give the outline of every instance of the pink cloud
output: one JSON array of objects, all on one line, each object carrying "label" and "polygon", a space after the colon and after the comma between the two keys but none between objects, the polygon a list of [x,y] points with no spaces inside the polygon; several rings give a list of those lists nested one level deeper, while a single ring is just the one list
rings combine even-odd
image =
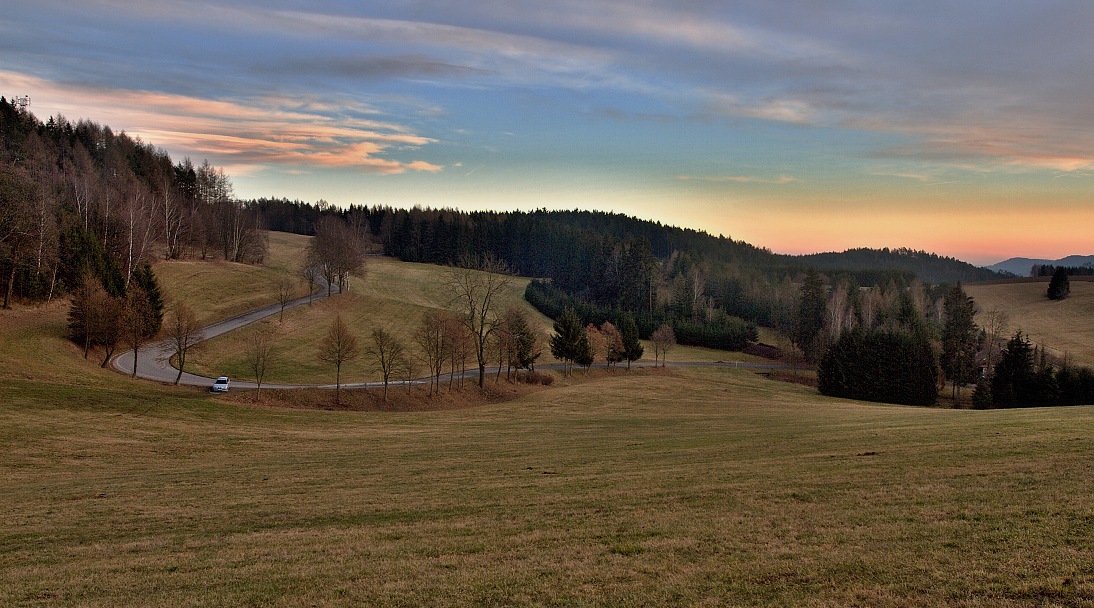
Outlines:
[{"label": "pink cloud", "polygon": [[[294,170],[338,167],[385,174],[395,174],[410,171],[439,171],[441,167],[422,160],[405,162],[389,158],[390,152],[416,148],[434,142],[432,138],[416,134],[403,125],[360,117],[378,112],[366,105],[350,102],[348,107],[337,108],[329,102],[308,102],[295,98],[269,97],[241,102],[223,101],[144,91],[133,91],[56,83],[23,74],[0,70],[0,79],[10,90],[30,92],[32,99],[32,111],[43,116],[62,114],[72,120],[87,118],[126,132],[179,155],[210,159],[215,164],[232,167],[236,174],[253,174],[268,168]],[[332,109],[350,116],[334,115]]]}]

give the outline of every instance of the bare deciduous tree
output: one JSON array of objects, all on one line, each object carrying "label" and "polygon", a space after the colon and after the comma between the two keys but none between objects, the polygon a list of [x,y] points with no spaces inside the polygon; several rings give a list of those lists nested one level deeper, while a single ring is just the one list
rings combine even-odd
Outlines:
[{"label": "bare deciduous tree", "polygon": [[452,314],[445,314],[444,335],[443,342],[445,346],[444,359],[448,361],[450,369],[449,378],[449,388],[452,388],[454,381],[458,379],[458,388],[462,389],[468,358],[471,354],[473,338],[460,318]]},{"label": "bare deciduous tree", "polygon": [[445,327],[446,323],[446,313],[442,311],[430,311],[424,315],[418,327],[414,332],[413,339],[418,346],[425,362],[431,378],[429,390],[429,396],[433,395],[434,385],[439,392],[440,384],[440,375],[443,368],[447,348]]},{"label": "bare deciduous tree", "polygon": [[607,321],[600,326],[600,332],[604,337],[606,344],[606,352],[605,357],[609,367],[624,360],[624,347],[621,333],[614,325]]},{"label": "bare deciduous tree", "polygon": [[333,286],[336,282],[340,291],[346,287],[348,276],[352,274],[362,274],[364,265],[365,244],[342,220],[332,217],[323,217],[316,226],[316,236],[308,243],[308,265],[316,268],[321,276],[327,281],[328,297],[332,292]]},{"label": "bare deciduous tree", "polygon": [[153,335],[154,321],[150,302],[144,290],[134,282],[129,287],[124,302],[124,314],[125,334],[127,342],[134,352],[132,376],[136,377],[138,361],[139,348],[150,340]]},{"label": "bare deciduous tree", "polygon": [[293,281],[287,277],[282,277],[275,281],[275,288],[278,301],[280,305],[279,323],[283,322],[284,311],[288,303],[292,300],[295,293],[295,286]]},{"label": "bare deciduous tree", "polygon": [[372,341],[366,352],[374,361],[376,369],[380,372],[384,388],[383,393],[383,401],[387,403],[388,388],[391,378],[397,374],[400,368],[405,367],[406,355],[403,343],[387,330],[382,328],[376,328],[371,335]]},{"label": "bare deciduous tree", "polygon": [[667,324],[662,324],[659,328],[652,333],[650,337],[654,345],[655,355],[655,367],[657,363],[658,356],[661,356],[661,366],[664,367],[665,363],[665,359],[668,353],[676,343],[676,338],[671,326]]},{"label": "bare deciduous tree", "polygon": [[204,337],[201,326],[191,308],[185,302],[179,301],[173,306],[168,329],[170,333],[168,340],[171,350],[178,363],[178,373],[174,382],[176,386],[180,381],[188,355],[193,349]]},{"label": "bare deciduous tree", "polygon": [[995,346],[1000,339],[1005,336],[1009,328],[1010,318],[1007,312],[996,308],[992,308],[982,313],[982,320],[981,325],[985,334],[985,338],[987,343],[986,350],[986,371],[988,376],[991,376],[995,365]]},{"label": "bare deciduous tree", "polygon": [[606,337],[594,324],[590,323],[585,327],[585,331],[589,345],[589,352],[592,364],[598,360],[607,360],[608,344]]},{"label": "bare deciduous tree", "polygon": [[480,388],[484,387],[487,356],[487,341],[500,325],[500,316],[497,309],[500,305],[501,294],[511,283],[506,266],[500,261],[488,256],[477,264],[465,259],[460,267],[454,268],[449,275],[448,284],[451,295],[450,306],[466,329],[471,338],[472,348],[476,356],[479,369],[478,384]]},{"label": "bare deciduous tree", "polygon": [[315,290],[315,284],[320,274],[319,268],[306,261],[301,270],[301,277],[307,282],[309,299],[309,305],[312,303]]},{"label": "bare deciduous tree", "polygon": [[356,359],[360,353],[356,338],[349,330],[339,314],[338,314],[320,344],[319,358],[323,361],[333,364],[336,368],[336,404],[340,404],[340,375],[342,364]]},{"label": "bare deciduous tree", "polygon": [[262,383],[268,367],[272,351],[273,340],[268,328],[264,326],[251,335],[248,356],[248,361],[255,377],[256,383],[256,394],[260,395]]}]

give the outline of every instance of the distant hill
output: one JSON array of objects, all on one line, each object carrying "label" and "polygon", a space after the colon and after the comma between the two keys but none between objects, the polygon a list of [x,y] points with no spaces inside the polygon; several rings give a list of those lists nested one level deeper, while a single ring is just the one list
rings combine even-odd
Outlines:
[{"label": "distant hill", "polygon": [[927,252],[904,248],[892,249],[877,249],[857,248],[838,253],[823,253],[801,256],[803,262],[820,270],[843,272],[871,269],[897,271],[911,273],[928,283],[965,282],[984,281],[1000,278],[995,270],[978,267],[963,261]]},{"label": "distant hill", "polygon": [[1029,276],[1034,265],[1047,265],[1072,267],[1087,266],[1094,266],[1094,255],[1072,255],[1056,260],[1023,258],[1025,257],[1016,257],[985,267],[998,272],[1008,272],[1021,277]]}]

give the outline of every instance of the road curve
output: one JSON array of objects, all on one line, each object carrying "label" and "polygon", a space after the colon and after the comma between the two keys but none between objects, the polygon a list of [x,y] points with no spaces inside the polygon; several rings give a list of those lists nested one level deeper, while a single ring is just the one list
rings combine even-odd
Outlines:
[{"label": "road curve", "polygon": [[[119,372],[134,375],[134,359],[136,358],[135,377],[170,384],[174,384],[179,370],[169,362],[175,353],[168,339],[143,346],[137,355],[131,350],[119,354],[112,360],[112,368]],[[243,327],[280,312],[281,304],[272,304],[202,328],[202,340],[206,340]],[[666,362],[668,367],[729,367],[756,370],[780,370],[803,369],[799,366],[777,363],[718,362]],[[184,385],[210,387],[214,378],[183,372],[178,383]],[[288,302],[284,308],[291,308],[327,297],[325,285],[315,292]],[[263,383],[263,387],[273,389],[335,388],[334,384],[317,385],[275,384]],[[362,382],[358,383],[342,383],[342,388],[368,388],[383,387],[383,382]],[[258,387],[254,382],[232,380],[232,387],[251,389]],[[556,364],[539,365],[539,369],[560,370],[565,366]],[[651,367],[655,363],[638,361],[631,364],[636,367]],[[411,384],[423,384],[429,382],[430,377],[412,380]],[[464,373],[464,377],[475,377],[478,373],[477,368]],[[594,367],[606,367],[606,364],[599,364]],[[390,384],[404,384],[401,380]],[[488,373],[496,373],[496,367]]]},{"label": "road curve", "polygon": [[[136,369],[135,376],[143,379],[173,384],[178,376],[178,369],[170,364],[170,360],[175,354],[169,339],[148,344],[140,348],[136,356],[132,349],[115,356],[111,365],[118,372],[134,375],[134,358],[136,358]],[[282,307],[278,302],[213,324],[202,329],[202,341],[230,332],[270,316],[280,313]],[[285,310],[327,297],[326,285],[321,285],[317,291],[286,303]],[[179,380],[179,384],[198,386],[210,386],[214,379],[184,372]],[[245,382],[237,382],[233,380],[233,385],[242,388],[256,388],[255,383]],[[304,386],[266,384],[262,386],[269,388],[304,388]],[[332,294],[340,293],[336,288]]]}]

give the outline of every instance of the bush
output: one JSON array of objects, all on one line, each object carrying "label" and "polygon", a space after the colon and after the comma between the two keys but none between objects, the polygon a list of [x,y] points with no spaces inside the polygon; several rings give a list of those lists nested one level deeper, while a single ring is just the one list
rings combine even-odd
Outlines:
[{"label": "bush", "polygon": [[554,375],[547,373],[530,371],[519,376],[520,380],[527,384],[539,384],[544,386],[548,386],[552,384],[554,380]]}]

